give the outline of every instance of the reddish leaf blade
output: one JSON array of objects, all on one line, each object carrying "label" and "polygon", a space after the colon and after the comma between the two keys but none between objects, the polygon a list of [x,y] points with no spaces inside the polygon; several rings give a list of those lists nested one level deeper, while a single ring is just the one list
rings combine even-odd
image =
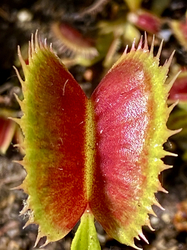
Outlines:
[{"label": "reddish leaf blade", "polygon": [[15,133],[17,126],[16,128],[16,123],[13,121],[4,117],[5,116],[0,116],[0,154],[5,154],[8,148],[9,147]]},{"label": "reddish leaf blade", "polygon": [[132,12],[128,14],[128,18],[129,22],[134,24],[139,28],[144,31],[148,32],[152,34],[156,34],[160,31],[161,27],[161,20],[157,17],[159,16],[154,15],[150,12],[148,12],[142,9],[140,9],[136,12]]},{"label": "reddish leaf blade", "polygon": [[164,85],[169,64],[159,68],[159,56],[153,57],[152,51],[148,52],[146,40],[145,45],[141,50],[141,41],[136,52],[134,46],[129,54],[124,54],[103,79],[98,87],[93,94],[91,100],[94,106],[95,114],[97,152],[96,161],[96,169],[94,176],[92,197],[90,199],[90,207],[97,220],[99,221],[109,235],[121,242],[135,247],[134,242],[134,238],[139,236],[145,239],[142,233],[142,225],[148,224],[148,217],[147,213],[152,213],[151,204],[156,203],[154,193],[162,189],[158,180],[158,174],[165,168],[160,158],[165,155],[162,146],[169,136],[169,132],[166,127],[166,123],[169,112],[166,103],[168,90]]},{"label": "reddish leaf blade", "polygon": [[169,95],[169,100],[170,102],[174,102],[179,101],[179,103],[186,103],[187,101],[187,71],[185,70],[181,72],[179,76],[176,80],[171,89]]},{"label": "reddish leaf blade", "polygon": [[82,90],[70,73],[68,72],[57,57],[46,47],[38,44],[36,39],[36,49],[32,43],[29,53],[30,55],[29,62],[26,66],[21,56],[20,56],[25,76],[25,83],[21,80],[23,85],[24,99],[20,104],[24,114],[20,122],[25,138],[24,143],[26,154],[23,164],[27,171],[27,176],[22,186],[29,195],[26,209],[32,209],[33,213],[28,223],[36,223],[40,225],[38,239],[46,234],[47,242],[57,240],[65,236],[74,226],[80,218],[86,207],[86,199],[84,183],[84,158],[85,125],[85,118],[87,98]]}]

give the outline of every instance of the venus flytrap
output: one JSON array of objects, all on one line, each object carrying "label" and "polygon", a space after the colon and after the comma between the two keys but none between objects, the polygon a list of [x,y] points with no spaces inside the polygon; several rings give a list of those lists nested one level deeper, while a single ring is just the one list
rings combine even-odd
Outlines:
[{"label": "venus flytrap", "polygon": [[90,59],[95,57],[98,56],[98,52],[94,45],[94,41],[93,41],[89,38],[85,37],[79,32],[68,24],[66,23],[61,23],[63,22],[59,23],[54,23],[51,28],[56,37],[61,43],[61,52],[68,52],[72,55],[77,54],[81,55],[86,58],[90,58]]},{"label": "venus flytrap", "polygon": [[0,116],[0,154],[5,154],[12,141],[13,138],[16,131],[16,125],[17,125],[14,121],[10,121],[12,120],[6,118],[5,116],[1,116],[1,113]]},{"label": "venus flytrap", "polygon": [[185,20],[180,21],[176,20],[172,20],[170,23],[171,28],[173,32],[173,33],[179,42],[185,49],[186,51],[187,49],[187,13],[186,11]]},{"label": "venus flytrap", "polygon": [[93,93],[89,100],[76,81],[53,51],[52,47],[48,47],[46,42],[39,42],[36,33],[34,42],[33,36],[29,48],[29,64],[26,65],[19,50],[19,57],[24,73],[24,81],[15,69],[23,89],[24,100],[19,102],[24,115],[18,122],[23,130],[24,136],[25,157],[21,163],[27,171],[27,176],[20,187],[29,195],[27,203],[21,213],[25,213],[28,209],[32,211],[27,224],[34,223],[39,224],[39,230],[36,245],[41,237],[47,236],[46,244],[63,238],[81,218],[81,222],[72,244],[72,250],[79,249],[87,249],[94,250],[100,249],[94,225],[94,217],[109,235],[124,244],[140,249],[134,243],[134,238],[147,240],[142,232],[142,225],[148,225],[151,229],[148,214],[154,214],[151,206],[155,204],[159,206],[154,194],[158,191],[165,191],[158,179],[160,172],[168,168],[160,159],[166,155],[173,155],[164,150],[162,145],[170,136],[178,131],[170,131],[166,126],[167,119],[174,105],[167,107],[168,92],[173,82],[169,84],[165,83],[167,73],[173,56],[162,66],[158,66],[162,45],[160,46],[157,56],[153,56],[154,40],[149,50],[146,39],[141,39],[137,47],[133,44],[129,53],[126,49],[120,59],[114,64]]},{"label": "venus flytrap", "polygon": [[[15,147],[20,146],[23,140],[23,136],[19,126],[14,122],[16,121],[11,120],[10,117],[15,117],[18,115],[17,112],[6,109],[0,109],[0,156],[2,153],[2,155],[6,154],[7,151],[11,144],[13,142]],[[16,149],[20,151],[20,153],[23,153],[23,148],[20,148],[20,147]]]}]

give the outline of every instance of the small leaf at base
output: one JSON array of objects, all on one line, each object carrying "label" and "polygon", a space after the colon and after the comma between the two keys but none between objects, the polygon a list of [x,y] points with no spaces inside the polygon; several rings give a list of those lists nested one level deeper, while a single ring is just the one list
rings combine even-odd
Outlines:
[{"label": "small leaf at base", "polygon": [[72,242],[71,250],[99,250],[101,249],[99,241],[97,237],[97,234],[94,223],[94,217],[92,213],[88,212],[87,211],[82,215],[80,224],[74,238]]}]

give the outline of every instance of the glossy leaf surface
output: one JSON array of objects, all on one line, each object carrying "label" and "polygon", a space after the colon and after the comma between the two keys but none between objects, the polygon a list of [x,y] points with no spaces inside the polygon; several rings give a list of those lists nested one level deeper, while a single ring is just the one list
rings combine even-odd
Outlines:
[{"label": "glossy leaf surface", "polygon": [[77,222],[84,211],[86,206],[86,200],[83,181],[84,177],[84,152],[85,130],[85,107],[87,100],[84,93],[71,75],[64,67],[56,56],[47,48],[37,49],[37,52],[33,52],[29,59],[29,65],[24,65],[25,81],[23,84],[24,94],[24,99],[21,105],[24,115],[21,120],[21,125],[25,138],[24,144],[26,149],[26,154],[23,163],[27,171],[27,176],[23,186],[29,194],[28,207],[34,210],[34,218],[30,217],[30,222],[34,221],[40,225],[41,236],[48,235],[48,241],[58,240],[67,234]]},{"label": "glossy leaf surface", "polygon": [[147,213],[151,213],[151,206],[155,201],[154,193],[158,191],[159,185],[158,176],[163,166],[163,162],[159,159],[165,155],[162,145],[166,140],[168,136],[166,124],[168,113],[166,102],[167,94],[167,90],[164,84],[168,67],[158,68],[159,58],[154,58],[152,54],[145,48],[122,55],[121,59],[116,63],[110,71],[104,78],[91,97],[94,105],[96,123],[98,151],[96,160],[97,169],[95,172],[93,196],[90,206],[92,211],[96,218],[102,225],[107,232],[114,238],[123,243],[130,242],[133,244],[133,239],[136,235],[141,234],[141,225],[147,223],[148,219]]}]

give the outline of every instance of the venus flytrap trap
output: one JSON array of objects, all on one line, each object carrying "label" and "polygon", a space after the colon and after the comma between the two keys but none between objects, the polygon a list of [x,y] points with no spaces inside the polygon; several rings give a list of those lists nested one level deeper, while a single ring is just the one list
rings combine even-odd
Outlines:
[{"label": "venus flytrap trap", "polygon": [[59,23],[54,23],[51,28],[52,28],[53,33],[56,35],[57,40],[61,41],[62,45],[61,52],[68,52],[72,55],[77,54],[81,55],[86,58],[91,58],[89,59],[96,57],[98,54],[98,52],[94,45],[94,41],[93,41],[89,38],[85,37],[79,32],[68,24],[66,23],[61,23],[63,22]]},{"label": "venus flytrap trap", "polygon": [[186,51],[187,49],[187,12],[186,10],[185,20],[180,21],[174,20],[171,21],[170,25],[173,32],[173,33],[178,40],[181,45],[185,48]]},{"label": "venus flytrap trap", "polygon": [[95,250],[100,249],[94,224],[94,218],[99,222],[110,236],[122,243],[140,249],[134,243],[134,238],[147,240],[142,232],[142,226],[147,224],[151,229],[148,214],[154,214],[151,206],[155,204],[159,206],[154,194],[158,191],[165,191],[158,179],[160,172],[170,167],[165,165],[161,159],[166,155],[173,155],[164,150],[162,145],[170,136],[178,132],[169,130],[166,126],[167,119],[174,105],[168,108],[166,103],[169,91],[175,79],[169,84],[164,83],[173,54],[163,66],[159,66],[159,60],[162,48],[161,44],[157,55],[153,56],[154,40],[149,51],[147,43],[147,38],[141,39],[137,47],[133,44],[129,53],[126,49],[120,59],[114,64],[93,93],[89,100],[76,81],[53,51],[52,47],[48,47],[46,42],[39,42],[36,33],[34,42],[33,36],[29,45],[29,64],[26,65],[19,50],[18,54],[24,72],[25,80],[21,78],[19,72],[15,69],[22,86],[24,97],[23,101],[18,100],[24,115],[18,122],[22,129],[25,137],[24,141],[25,157],[21,163],[27,171],[27,176],[20,187],[29,195],[27,202],[21,214],[31,210],[30,217],[26,225],[33,223],[40,225],[36,245],[41,237],[48,236],[45,244],[62,238],[82,219],[72,244],[72,250],[79,249],[85,249]]},{"label": "venus flytrap trap", "polygon": [[0,116],[0,154],[5,154],[12,141],[13,138],[16,131],[16,126],[17,124],[15,122],[8,119],[4,116],[1,116],[1,113]]},{"label": "venus flytrap trap", "polygon": [[[21,144],[23,140],[23,136],[19,126],[14,122],[16,121],[11,120],[9,116],[14,117],[18,115],[17,112],[11,111],[7,109],[0,109],[0,155],[5,155],[7,151],[11,144],[13,142],[15,147],[20,145]],[[17,148],[17,150],[20,150],[20,153],[23,153],[23,149]]]}]

